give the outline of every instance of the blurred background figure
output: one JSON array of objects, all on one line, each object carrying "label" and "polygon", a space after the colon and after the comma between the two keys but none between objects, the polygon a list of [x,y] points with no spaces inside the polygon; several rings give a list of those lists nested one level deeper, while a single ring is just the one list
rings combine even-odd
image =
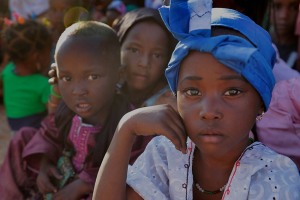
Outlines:
[{"label": "blurred background figure", "polygon": [[47,104],[50,92],[50,86],[46,76],[50,63],[51,37],[46,27],[42,24],[34,20],[25,20],[23,23],[19,22],[14,22],[4,30],[3,35],[4,51],[8,54],[9,61],[5,66],[1,73],[1,79],[3,82],[3,94],[5,110],[9,125],[12,131],[16,131],[25,126],[38,128],[42,119],[47,115]]},{"label": "blurred background figure", "polygon": [[[115,0],[111,2],[106,9],[105,15],[102,19],[101,21],[109,25],[109,26],[113,26],[115,20],[120,19],[126,12],[126,7],[122,0]],[[117,22],[116,20],[115,25]]]},{"label": "blurred background figure", "polygon": [[289,67],[294,68],[296,67],[296,63],[298,54],[297,43],[298,39],[296,33],[295,35],[295,30],[298,12],[299,0],[272,0],[270,6],[270,23],[269,32],[271,36],[273,41],[277,47],[279,52],[280,57],[287,63]]}]

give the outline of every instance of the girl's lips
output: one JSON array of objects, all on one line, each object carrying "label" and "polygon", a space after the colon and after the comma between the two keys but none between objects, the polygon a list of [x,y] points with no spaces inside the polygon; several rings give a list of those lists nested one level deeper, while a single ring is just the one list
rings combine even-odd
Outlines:
[{"label": "girl's lips", "polygon": [[77,113],[81,113],[89,111],[91,109],[91,105],[86,103],[79,103],[81,104],[77,104],[75,108]]},{"label": "girl's lips", "polygon": [[204,131],[200,131],[199,137],[202,141],[210,143],[217,143],[221,142],[222,139],[223,141],[224,135],[222,133],[216,130],[202,130]]},{"label": "girl's lips", "polygon": [[199,138],[204,142],[209,143],[218,143],[222,141],[224,137],[223,135],[219,134],[200,134]]}]

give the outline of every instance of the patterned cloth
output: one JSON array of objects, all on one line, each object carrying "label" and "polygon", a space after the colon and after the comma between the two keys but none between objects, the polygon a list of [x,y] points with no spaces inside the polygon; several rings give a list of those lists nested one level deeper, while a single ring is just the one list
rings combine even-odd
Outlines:
[{"label": "patterned cloth", "polygon": [[88,142],[93,141],[94,141],[95,135],[96,134],[100,132],[101,128],[102,127],[95,127],[95,126],[83,123],[81,118],[77,115],[75,115],[72,121],[72,126],[70,131],[69,138],[72,144],[73,144],[74,150],[76,152],[72,159],[72,162],[77,172],[79,172],[83,169],[86,158],[90,150],[88,145],[91,145],[92,147],[96,144],[92,145]]},{"label": "patterned cloth", "polygon": [[[300,179],[298,170],[294,163],[287,157],[276,153],[259,142],[255,142],[247,148],[236,162],[233,168],[223,195],[223,200],[265,200],[269,199],[284,200],[300,200]],[[193,199],[193,182],[192,165],[195,145],[189,138],[187,142],[188,146],[188,154],[183,154],[175,149],[174,145],[168,139],[163,136],[156,136],[149,144],[144,152],[136,161],[133,166],[129,166],[127,179],[127,183],[142,197],[147,200],[165,200],[170,199],[174,200]]]},{"label": "patterned cloth", "polygon": [[268,111],[264,115],[262,120],[256,122],[257,135],[259,140],[275,151],[281,154],[285,155],[290,157],[297,165],[300,172],[300,97],[300,78],[296,79],[297,78],[278,82],[273,91],[272,100]]}]

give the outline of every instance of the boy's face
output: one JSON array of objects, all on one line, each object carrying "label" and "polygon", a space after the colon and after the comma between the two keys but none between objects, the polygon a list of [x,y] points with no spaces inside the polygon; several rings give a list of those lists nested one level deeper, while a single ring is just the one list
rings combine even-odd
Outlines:
[{"label": "boy's face", "polygon": [[122,45],[121,50],[121,62],[125,69],[125,74],[127,83],[130,90],[146,93],[153,90],[153,89],[159,81],[161,81],[164,75],[164,71],[167,65],[169,56],[168,55],[168,38],[167,34],[160,26],[153,22],[149,21],[145,21],[136,24],[130,29]]},{"label": "boy's face", "polygon": [[297,17],[298,13],[299,0],[273,0],[271,12],[271,16],[270,18],[273,25],[275,26],[276,32],[279,36],[284,36],[286,37],[294,34],[294,31]]},{"label": "boy's face", "polygon": [[101,44],[97,38],[93,37],[91,38],[69,38],[59,47],[56,58],[57,62],[58,82],[59,89],[63,99],[69,108],[83,118],[84,122],[95,125],[104,121],[109,111],[110,104],[111,104],[115,89],[115,85],[117,81],[117,67],[112,65],[108,62],[111,52],[102,51],[106,49]]},{"label": "boy's face", "polygon": [[247,144],[249,132],[255,122],[256,116],[263,112],[263,104],[256,90],[240,75],[217,61],[211,54],[192,51],[183,61],[180,68],[177,93],[177,98],[178,110],[184,122],[188,136],[189,136],[201,151],[215,155],[224,155],[228,153],[234,153],[237,149],[243,150]]}]

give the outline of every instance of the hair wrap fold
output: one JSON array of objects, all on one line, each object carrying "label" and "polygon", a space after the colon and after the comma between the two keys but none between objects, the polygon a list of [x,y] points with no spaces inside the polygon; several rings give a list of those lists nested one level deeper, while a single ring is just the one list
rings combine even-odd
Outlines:
[{"label": "hair wrap fold", "polygon": [[[249,18],[235,10],[220,8],[211,8],[212,4],[211,0],[171,0],[169,6],[164,6],[159,9],[161,15],[166,26],[169,30],[179,42],[174,51],[165,73],[167,79],[171,89],[175,94],[177,90],[179,68],[182,61],[188,54],[192,50],[210,53],[220,62],[243,76],[257,91],[261,97],[267,110],[270,102],[273,88],[275,84],[275,80],[272,71],[275,60],[275,52],[272,46],[271,39],[268,33]],[[223,35],[211,37],[211,26],[219,26],[229,28],[237,31],[247,37],[249,41],[241,37],[230,35]]]}]

